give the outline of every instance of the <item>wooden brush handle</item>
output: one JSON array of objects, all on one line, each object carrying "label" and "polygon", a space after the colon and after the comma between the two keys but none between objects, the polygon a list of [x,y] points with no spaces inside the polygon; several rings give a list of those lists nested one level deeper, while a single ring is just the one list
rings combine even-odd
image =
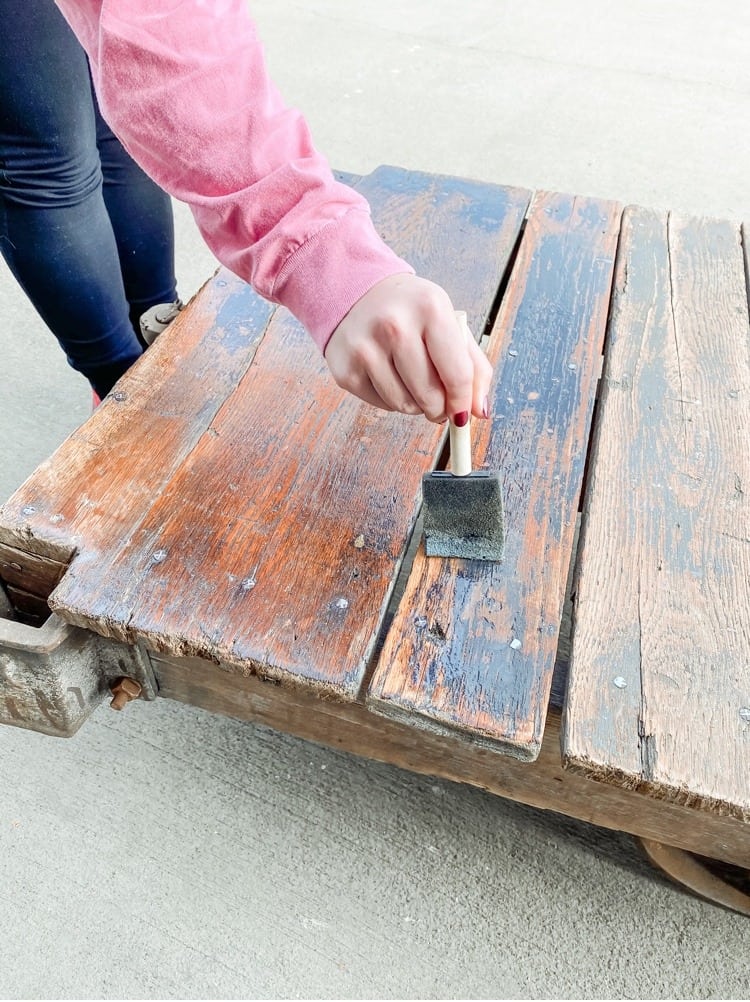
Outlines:
[{"label": "wooden brush handle", "polygon": [[[449,423],[450,439],[450,465],[451,473],[456,476],[468,476],[472,471],[471,446],[471,415],[464,427],[458,427],[451,418]],[[464,338],[472,337],[467,321],[467,314],[463,311],[456,311],[456,317]]]},{"label": "wooden brush handle", "polygon": [[464,427],[459,427],[451,420],[449,424],[450,438],[450,472],[456,476],[468,476],[472,471],[470,425],[470,420]]}]

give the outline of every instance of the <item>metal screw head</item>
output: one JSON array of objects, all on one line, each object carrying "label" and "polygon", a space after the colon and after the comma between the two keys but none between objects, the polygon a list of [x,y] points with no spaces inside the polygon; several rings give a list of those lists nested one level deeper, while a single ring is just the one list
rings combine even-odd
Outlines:
[{"label": "metal screw head", "polygon": [[110,688],[113,695],[110,705],[112,709],[120,711],[132,700],[139,698],[142,691],[142,687],[138,681],[128,677],[122,677],[114,682]]}]

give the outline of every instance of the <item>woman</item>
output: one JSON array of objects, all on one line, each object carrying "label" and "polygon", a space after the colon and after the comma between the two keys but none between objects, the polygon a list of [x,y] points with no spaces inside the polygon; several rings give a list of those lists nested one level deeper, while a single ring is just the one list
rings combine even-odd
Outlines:
[{"label": "woman", "polygon": [[144,350],[139,335],[139,317],[152,306],[177,300],[174,270],[172,209],[170,199],[131,159],[104,121],[97,106],[86,55],[53,0],[0,0],[0,251],[14,275],[65,352],[71,365],[88,379],[97,395],[103,396]]}]

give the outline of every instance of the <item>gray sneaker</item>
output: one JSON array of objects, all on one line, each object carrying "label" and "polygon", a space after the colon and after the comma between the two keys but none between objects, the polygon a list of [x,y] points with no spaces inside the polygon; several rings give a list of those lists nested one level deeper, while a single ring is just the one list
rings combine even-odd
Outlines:
[{"label": "gray sneaker", "polygon": [[173,303],[161,304],[152,307],[140,317],[140,324],[141,334],[147,345],[151,345],[156,339],[176,317],[183,307],[182,303],[179,299]]}]

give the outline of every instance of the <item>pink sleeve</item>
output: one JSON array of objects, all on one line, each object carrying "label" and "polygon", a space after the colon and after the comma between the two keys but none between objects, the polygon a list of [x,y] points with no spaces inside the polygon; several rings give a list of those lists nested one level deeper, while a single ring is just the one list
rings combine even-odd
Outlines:
[{"label": "pink sleeve", "polygon": [[58,5],[87,51],[103,115],[133,157],[161,187],[190,206],[205,240],[218,259],[268,299],[285,305],[297,316],[323,351],[334,328],[363,294],[384,277],[414,270],[383,243],[373,227],[366,200],[335,180],[326,161],[314,148],[306,122],[298,112],[285,106],[267,73],[262,47],[243,0],[59,0]]}]

